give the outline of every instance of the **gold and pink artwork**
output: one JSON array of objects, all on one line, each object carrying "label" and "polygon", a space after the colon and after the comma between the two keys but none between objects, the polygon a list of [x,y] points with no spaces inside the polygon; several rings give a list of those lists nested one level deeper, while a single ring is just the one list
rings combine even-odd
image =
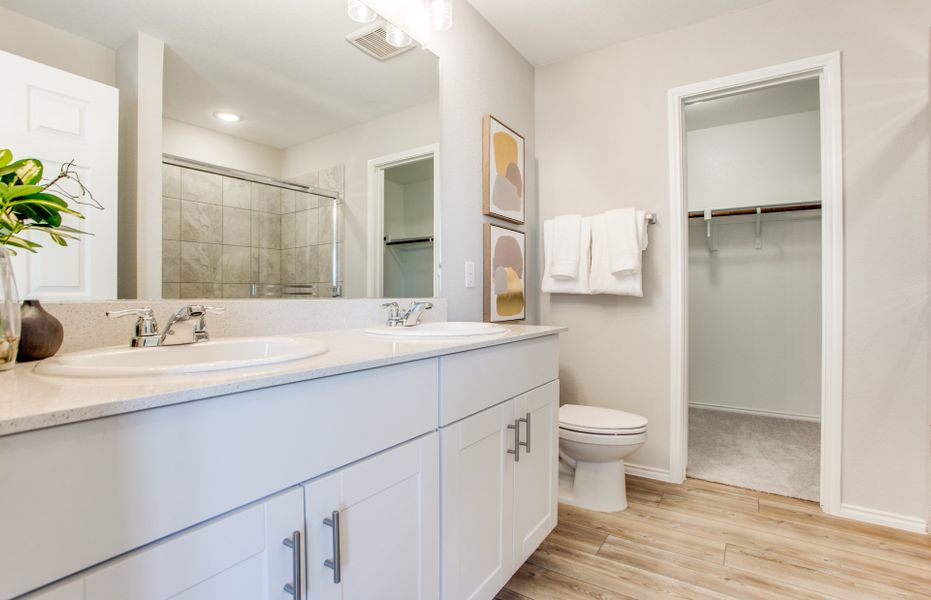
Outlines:
[{"label": "gold and pink artwork", "polygon": [[525,163],[524,158],[524,138],[491,115],[486,115],[483,120],[483,193],[484,197],[483,210],[484,214],[519,224],[524,222]]},{"label": "gold and pink artwork", "polygon": [[525,283],[526,275],[525,252],[525,236],[523,232],[487,223],[484,226],[484,320],[490,322],[520,320],[525,318]]}]

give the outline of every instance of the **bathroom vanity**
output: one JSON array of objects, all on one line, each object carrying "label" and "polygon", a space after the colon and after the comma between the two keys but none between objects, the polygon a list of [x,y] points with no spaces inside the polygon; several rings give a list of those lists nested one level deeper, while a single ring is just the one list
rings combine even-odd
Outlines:
[{"label": "bathroom vanity", "polygon": [[4,376],[9,397],[0,401],[0,599],[24,594],[45,600],[103,600],[193,598],[422,599],[492,598],[556,524],[557,470],[558,327],[509,326],[504,334],[460,340],[404,341],[381,339],[358,330],[311,334],[330,349],[325,354],[271,368],[182,377],[101,380],[39,377],[27,364]]}]

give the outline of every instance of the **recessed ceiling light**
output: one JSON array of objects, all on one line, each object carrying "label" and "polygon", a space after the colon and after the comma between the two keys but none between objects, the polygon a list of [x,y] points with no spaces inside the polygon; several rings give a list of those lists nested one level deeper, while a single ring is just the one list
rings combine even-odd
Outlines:
[{"label": "recessed ceiling light", "polygon": [[373,21],[377,18],[377,14],[371,8],[364,4],[359,0],[348,0],[348,16],[354,21],[362,23],[369,23]]},{"label": "recessed ceiling light", "polygon": [[242,120],[241,116],[233,113],[227,112],[215,112],[213,116],[219,120],[230,123],[238,122]]}]

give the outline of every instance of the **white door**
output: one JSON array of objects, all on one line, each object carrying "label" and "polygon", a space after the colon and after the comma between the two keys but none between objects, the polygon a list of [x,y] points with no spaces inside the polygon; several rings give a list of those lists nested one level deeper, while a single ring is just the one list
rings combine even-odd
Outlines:
[{"label": "white door", "polygon": [[438,434],[433,433],[305,484],[307,548],[308,597],[317,600],[437,600],[439,596],[439,481]]},{"label": "white door", "polygon": [[302,543],[298,542],[298,554],[283,542],[303,539],[304,509],[302,488],[294,488],[265,502],[244,509],[134,553],[84,577],[84,596],[70,596],[66,598],[93,600],[217,600],[279,600],[302,597],[285,590],[283,586],[293,584],[294,569],[301,569],[300,551]]},{"label": "white door", "polygon": [[441,429],[443,520],[443,600],[491,600],[505,584],[513,572],[513,508],[515,431],[514,402],[508,401]]},{"label": "white door", "polygon": [[33,234],[30,238],[43,246],[36,255],[20,250],[13,263],[20,296],[43,299],[108,299],[117,297],[117,269],[118,89],[5,52],[0,52],[0,69],[4,74],[4,88],[0,98],[0,145],[13,151],[14,159],[35,158],[44,162],[44,180],[55,177],[63,164],[73,161],[83,182],[105,210],[82,205],[72,207],[85,215],[85,220],[66,218],[64,223],[92,233],[62,249],[44,235]]},{"label": "white door", "polygon": [[558,429],[559,381],[554,381],[514,398],[516,414],[520,421],[521,437],[521,456],[515,467],[514,519],[515,566],[525,562],[557,524],[558,471]]}]

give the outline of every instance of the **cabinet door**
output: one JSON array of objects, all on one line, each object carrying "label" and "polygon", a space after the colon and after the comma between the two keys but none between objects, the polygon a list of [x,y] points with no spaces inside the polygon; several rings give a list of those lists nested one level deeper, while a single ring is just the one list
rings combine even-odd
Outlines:
[{"label": "cabinet door", "polygon": [[439,596],[439,464],[438,433],[433,433],[305,484],[307,544],[308,597],[317,600],[436,600]]},{"label": "cabinet door", "polygon": [[180,600],[253,600],[258,599],[283,600],[293,596],[284,590],[284,585],[292,583],[292,569],[301,567],[290,548],[282,543],[296,532],[303,538],[304,503],[302,489],[294,488],[270,499],[175,536],[116,561],[84,577],[85,600],[166,600],[170,598]]},{"label": "cabinet door", "polygon": [[515,432],[507,426],[514,424],[514,405],[510,400],[441,429],[443,521],[443,571],[442,584],[444,600],[491,599],[505,584],[513,571],[513,526],[512,519],[514,455],[507,451],[515,449]]},{"label": "cabinet door", "polygon": [[521,452],[519,460],[515,465],[514,519],[515,565],[519,565],[526,561],[555,526],[557,519],[558,473],[558,427],[559,385],[557,380],[514,398],[515,408],[521,431]]}]

